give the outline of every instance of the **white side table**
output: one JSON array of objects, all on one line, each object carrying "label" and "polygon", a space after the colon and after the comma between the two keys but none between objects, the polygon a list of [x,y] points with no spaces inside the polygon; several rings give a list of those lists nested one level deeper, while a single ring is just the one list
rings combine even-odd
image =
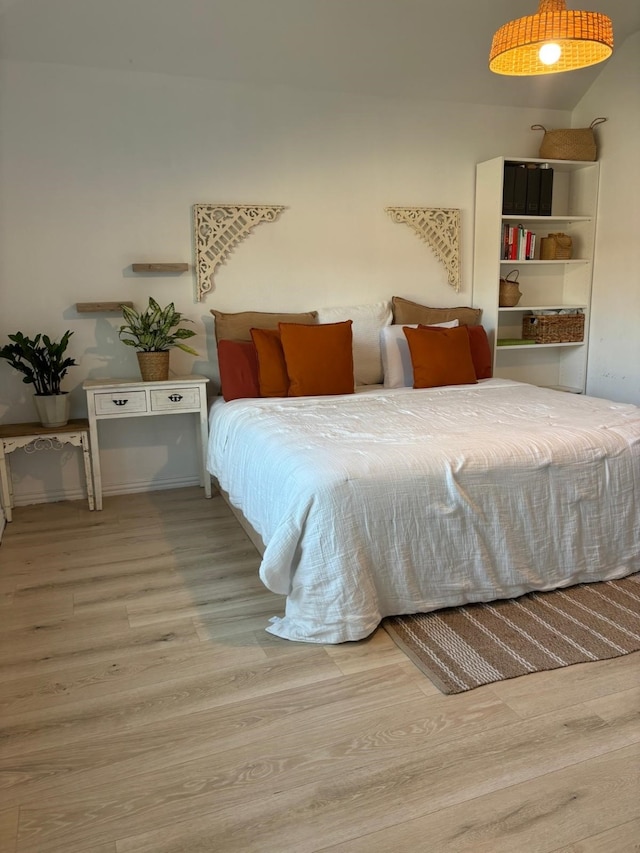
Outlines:
[{"label": "white side table", "polygon": [[94,494],[91,470],[89,439],[89,422],[85,419],[71,419],[65,426],[55,427],[44,427],[38,422],[0,425],[0,491],[7,521],[12,521],[13,493],[10,466],[8,455],[17,449],[22,448],[29,454],[42,449],[61,449],[65,443],[82,448],[88,501],[90,510],[94,510]]},{"label": "white side table", "polygon": [[197,415],[197,432],[200,451],[201,480],[207,499],[212,496],[211,479],[206,469],[208,430],[208,416],[206,387],[209,378],[197,375],[173,377],[163,381],[150,381],[119,379],[87,380],[83,385],[87,398],[91,451],[96,510],[102,510],[102,488],[100,464],[98,429],[98,421],[134,417],[145,417],[172,414],[192,413]]}]

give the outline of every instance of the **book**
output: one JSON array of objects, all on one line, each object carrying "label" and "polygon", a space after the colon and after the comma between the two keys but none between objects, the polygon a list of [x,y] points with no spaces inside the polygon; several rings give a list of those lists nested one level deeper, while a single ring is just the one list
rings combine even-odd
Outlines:
[{"label": "book", "polygon": [[503,215],[513,215],[514,197],[515,175],[516,166],[512,164],[505,164],[504,168],[503,189],[503,194],[502,211]]},{"label": "book", "polygon": [[513,260],[517,259],[518,233],[517,227],[513,226],[509,226],[509,251],[508,260]]},{"label": "book", "polygon": [[540,208],[541,170],[536,167],[527,169],[526,207],[526,216],[539,216]]},{"label": "book", "polygon": [[504,223],[502,233],[501,259],[514,261],[523,260],[533,260],[535,256],[536,234],[520,224],[516,226]]},{"label": "book", "polygon": [[513,216],[525,215],[526,211],[527,170],[526,166],[522,165],[515,166],[514,195],[514,199]]},{"label": "book", "polygon": [[501,259],[506,260],[509,258],[509,226],[506,224],[503,225],[502,240],[501,255]]},{"label": "book", "polygon": [[530,339],[510,338],[497,339],[497,346],[503,346],[526,345],[535,344],[535,341]]},{"label": "book", "polygon": [[505,224],[503,227],[503,236],[502,259],[505,260],[513,260],[516,258],[517,250],[517,230],[513,225]]},{"label": "book", "polygon": [[538,170],[540,177],[539,206],[539,215],[550,216],[552,212],[553,180],[553,170],[550,166],[546,168],[542,167]]},{"label": "book", "polygon": [[532,253],[532,246],[533,232],[527,230],[526,235],[525,258],[527,260],[531,260],[533,256]]},{"label": "book", "polygon": [[517,249],[516,260],[525,260],[526,242],[526,237],[527,231],[522,224],[518,226]]}]

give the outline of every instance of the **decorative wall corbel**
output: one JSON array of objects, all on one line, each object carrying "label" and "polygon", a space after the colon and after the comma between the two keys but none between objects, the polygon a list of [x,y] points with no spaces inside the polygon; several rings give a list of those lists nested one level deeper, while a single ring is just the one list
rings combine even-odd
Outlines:
[{"label": "decorative wall corbel", "polygon": [[274,222],[285,207],[273,205],[221,204],[194,204],[194,237],[196,257],[196,281],[197,285],[196,300],[201,301],[205,293],[213,289],[213,276],[218,266],[225,261],[238,244],[244,240],[259,222]]},{"label": "decorative wall corbel", "polygon": [[405,223],[410,226],[419,237],[430,246],[435,255],[446,267],[449,284],[458,292],[461,287],[461,281],[459,251],[460,217],[460,209],[405,207],[386,207],[386,211],[395,222]]}]

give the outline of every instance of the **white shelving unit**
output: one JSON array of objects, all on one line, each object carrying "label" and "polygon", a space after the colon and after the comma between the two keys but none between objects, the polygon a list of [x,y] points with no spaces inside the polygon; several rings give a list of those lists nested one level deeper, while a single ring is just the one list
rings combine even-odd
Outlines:
[{"label": "white shelving unit", "polygon": [[[482,322],[487,331],[494,352],[494,376],[579,392],[585,389],[599,172],[599,164],[595,162],[552,160],[511,157],[498,157],[478,164],[476,168],[476,186],[473,291],[473,306],[483,308]],[[554,171],[552,214],[548,216],[506,216],[502,214],[504,167],[506,162],[524,164],[548,164]],[[535,310],[567,309],[582,310],[585,314],[585,339],[579,343],[531,344],[498,346],[498,339],[522,339],[522,317]],[[523,225],[536,234],[536,259],[511,261],[501,259],[502,233],[504,224]],[[573,258],[565,261],[539,260],[541,238],[558,231],[571,235],[573,243]],[[515,269],[519,271],[518,282],[522,295],[517,307],[499,307],[499,281]]]}]

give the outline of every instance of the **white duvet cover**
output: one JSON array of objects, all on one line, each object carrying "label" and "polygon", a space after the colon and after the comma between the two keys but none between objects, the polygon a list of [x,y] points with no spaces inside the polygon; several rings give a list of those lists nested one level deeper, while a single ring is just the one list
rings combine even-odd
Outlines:
[{"label": "white duvet cover", "polygon": [[369,636],[384,616],[421,612],[464,603],[518,596],[528,591],[620,577],[640,569],[640,407],[549,390],[497,378],[474,385],[431,389],[380,389],[339,397],[237,400],[212,406],[208,468],[266,544],[259,577],[271,591],[287,596],[285,616],[274,618],[267,630],[287,639],[330,644]]}]

